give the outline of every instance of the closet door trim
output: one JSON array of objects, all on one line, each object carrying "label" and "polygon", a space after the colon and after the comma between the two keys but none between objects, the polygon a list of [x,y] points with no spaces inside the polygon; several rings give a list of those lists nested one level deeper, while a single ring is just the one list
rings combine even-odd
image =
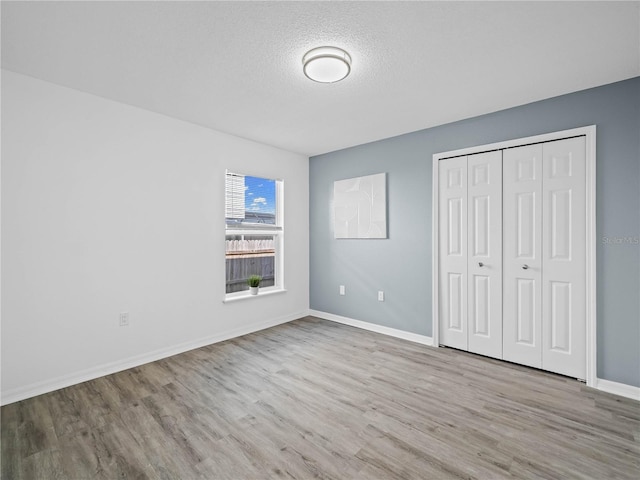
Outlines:
[{"label": "closet door trim", "polygon": [[597,355],[596,330],[597,326],[596,291],[596,125],[584,127],[483,145],[451,151],[434,154],[432,158],[432,246],[432,331],[433,343],[436,347],[440,345],[439,326],[440,321],[439,286],[439,161],[443,159],[505,149],[581,136],[585,136],[586,150],[585,160],[586,164],[586,227],[587,231],[586,246],[586,355],[585,363],[586,367],[586,385],[596,388],[597,378],[596,363]]}]

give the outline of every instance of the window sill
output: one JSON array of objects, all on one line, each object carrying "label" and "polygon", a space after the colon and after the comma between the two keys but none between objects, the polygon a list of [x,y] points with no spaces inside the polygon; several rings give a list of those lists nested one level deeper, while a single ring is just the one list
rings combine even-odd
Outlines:
[{"label": "window sill", "polygon": [[251,295],[248,291],[238,292],[230,294],[225,295],[225,298],[223,299],[223,303],[230,303],[238,301],[257,298],[275,294],[286,293],[287,290],[283,288],[277,288],[275,289],[268,289],[260,290],[257,295]]}]

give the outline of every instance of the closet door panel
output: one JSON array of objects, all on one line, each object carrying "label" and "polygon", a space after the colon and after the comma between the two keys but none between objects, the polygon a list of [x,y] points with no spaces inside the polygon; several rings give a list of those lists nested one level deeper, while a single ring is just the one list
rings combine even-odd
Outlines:
[{"label": "closet door panel", "polygon": [[582,379],[586,377],[586,267],[585,263],[586,253],[586,183],[585,160],[585,137],[579,137],[546,143],[543,148],[543,184],[542,293],[542,338],[543,344],[542,369]]},{"label": "closet door panel", "polygon": [[538,368],[542,368],[542,328],[541,324],[542,306],[542,248],[541,243],[542,221],[542,144],[506,149],[503,154],[503,277],[503,359]]},{"label": "closet door panel", "polygon": [[469,298],[468,317],[468,351],[496,358],[502,358],[502,151],[494,151],[469,156],[467,161],[468,177],[468,285],[467,289]]},{"label": "closet door panel", "polygon": [[459,157],[441,160],[439,166],[439,264],[440,344],[466,350],[468,346],[467,331],[467,301],[467,157]]}]

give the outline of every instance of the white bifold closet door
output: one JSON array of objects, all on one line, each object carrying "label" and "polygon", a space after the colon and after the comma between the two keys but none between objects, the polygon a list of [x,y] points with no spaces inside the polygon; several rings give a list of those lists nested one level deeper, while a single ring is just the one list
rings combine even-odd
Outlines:
[{"label": "white bifold closet door", "polygon": [[439,273],[440,296],[440,340],[442,344],[455,348],[468,350],[467,317],[467,212],[467,156],[441,160],[439,167]]},{"label": "white bifold closet door", "polygon": [[508,149],[504,151],[503,172],[503,185],[504,264],[503,359],[538,368],[542,368],[542,295],[542,240],[542,144],[538,144]]},{"label": "white bifold closet door", "polygon": [[440,340],[442,344],[497,358],[502,358],[502,229],[501,225],[502,209],[502,151],[494,151],[478,154],[441,160],[439,168],[439,238],[440,286]]},{"label": "white bifold closet door", "polygon": [[468,156],[467,166],[468,170],[468,304],[468,351],[497,358],[502,358],[502,150]]},{"label": "white bifold closet door", "polygon": [[543,221],[542,252],[542,369],[586,380],[586,150],[585,137],[577,137],[543,144],[543,193],[542,211]]},{"label": "white bifold closet door", "polygon": [[586,256],[585,137],[578,137],[546,143],[504,150],[503,175],[504,268],[503,359],[583,379],[586,375]]}]

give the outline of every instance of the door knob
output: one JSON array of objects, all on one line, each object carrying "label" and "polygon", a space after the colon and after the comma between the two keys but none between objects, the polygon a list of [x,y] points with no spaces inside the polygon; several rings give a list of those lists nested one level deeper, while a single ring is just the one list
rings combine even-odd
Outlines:
[{"label": "door knob", "polygon": [[528,270],[529,266],[525,264],[525,265],[522,266],[522,269],[526,270],[527,268]]},{"label": "door knob", "polygon": [[479,267],[483,267],[484,266],[483,262],[479,262],[478,265]]}]

